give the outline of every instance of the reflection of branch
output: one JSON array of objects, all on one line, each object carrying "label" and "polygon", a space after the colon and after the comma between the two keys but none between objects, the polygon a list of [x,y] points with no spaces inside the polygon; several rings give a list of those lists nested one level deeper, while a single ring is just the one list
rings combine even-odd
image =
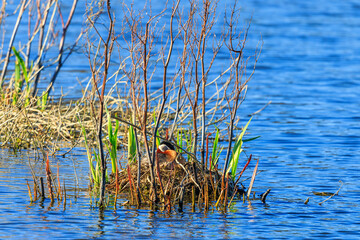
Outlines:
[{"label": "reflection of branch", "polygon": [[340,179],[339,181],[341,184],[341,185],[337,191],[329,197],[323,201],[318,204],[321,205],[322,205],[322,204],[330,199],[336,195],[338,195],[339,192],[343,185],[343,183]]}]

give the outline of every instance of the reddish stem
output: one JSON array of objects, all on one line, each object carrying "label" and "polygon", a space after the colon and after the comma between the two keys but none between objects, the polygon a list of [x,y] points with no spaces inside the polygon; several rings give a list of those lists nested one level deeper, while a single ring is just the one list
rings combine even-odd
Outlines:
[{"label": "reddish stem", "polygon": [[[212,133],[208,133],[206,139],[206,152],[205,165],[205,169],[207,169],[207,165],[208,155],[209,151],[208,150],[209,139],[208,139],[211,134]],[[211,167],[211,162],[209,166]]]}]

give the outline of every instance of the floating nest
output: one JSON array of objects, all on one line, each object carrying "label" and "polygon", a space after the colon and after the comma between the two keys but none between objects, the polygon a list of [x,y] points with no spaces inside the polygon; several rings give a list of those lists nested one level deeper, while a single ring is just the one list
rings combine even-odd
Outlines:
[{"label": "floating nest", "polygon": [[[164,163],[154,167],[157,199],[157,203],[170,207],[178,204],[181,209],[183,203],[202,204],[209,207],[209,202],[217,201],[221,198],[228,197],[233,197],[237,194],[243,195],[244,191],[243,186],[237,186],[231,178],[225,178],[223,185],[222,182],[222,175],[216,168],[210,171],[197,161],[182,163],[178,162]],[[148,204],[152,205],[155,193],[152,189],[151,174],[149,164],[141,164],[140,179],[140,183],[137,182],[138,174],[138,164],[133,164],[129,165],[124,169],[118,173],[117,177],[115,173],[110,175],[110,182],[106,186],[107,191],[116,194],[125,194],[129,199],[129,204],[133,205]]]}]

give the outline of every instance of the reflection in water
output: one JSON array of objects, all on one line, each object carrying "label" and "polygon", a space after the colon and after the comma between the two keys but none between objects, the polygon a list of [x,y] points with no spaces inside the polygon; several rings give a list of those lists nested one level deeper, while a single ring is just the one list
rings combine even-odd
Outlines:
[{"label": "reflection in water", "polygon": [[103,221],[105,217],[104,216],[104,211],[106,211],[102,208],[98,208],[98,220],[96,226],[97,231],[96,232],[94,235],[94,237],[100,237],[105,234],[104,229],[104,225]]}]

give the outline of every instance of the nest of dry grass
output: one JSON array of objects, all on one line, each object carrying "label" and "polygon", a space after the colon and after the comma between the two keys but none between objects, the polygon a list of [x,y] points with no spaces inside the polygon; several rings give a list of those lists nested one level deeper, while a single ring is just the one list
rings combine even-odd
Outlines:
[{"label": "nest of dry grass", "polygon": [[[168,207],[178,205],[181,209],[183,203],[196,203],[200,205],[204,204],[204,207],[208,207],[210,203],[216,201],[225,196],[225,192],[223,192],[224,186],[222,188],[222,174],[216,169],[210,171],[206,169],[198,161],[184,163],[184,165],[171,163],[163,165],[155,168],[156,182],[156,191],[158,194],[158,204]],[[130,205],[137,205],[141,204],[150,205],[152,204],[153,195],[150,176],[150,167],[146,164],[142,164],[141,169],[140,181],[138,185],[137,179],[138,169],[137,164],[131,164],[117,174],[110,174],[110,182],[106,186],[107,191],[113,194],[124,194],[128,196]],[[245,191],[240,187],[235,185],[231,178],[225,179],[227,197],[232,197],[236,194],[242,195]]]}]

